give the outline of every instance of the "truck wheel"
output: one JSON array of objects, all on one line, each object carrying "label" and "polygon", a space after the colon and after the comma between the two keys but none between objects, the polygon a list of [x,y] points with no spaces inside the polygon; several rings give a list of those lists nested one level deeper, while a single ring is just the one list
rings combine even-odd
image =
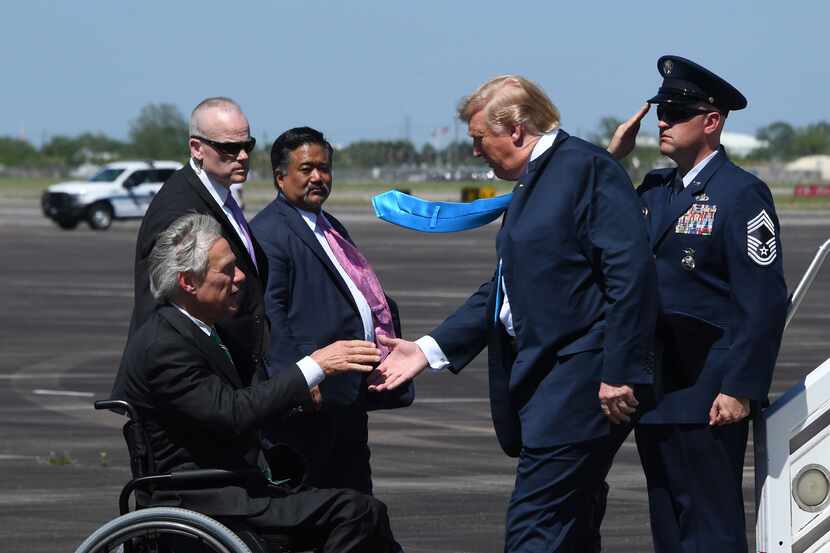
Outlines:
[{"label": "truck wheel", "polygon": [[59,227],[66,230],[72,230],[76,228],[78,221],[76,220],[57,220],[56,222]]},{"label": "truck wheel", "polygon": [[111,206],[107,203],[103,202],[98,202],[89,207],[87,213],[87,220],[90,227],[95,230],[105,230],[109,228],[111,224],[113,215]]}]

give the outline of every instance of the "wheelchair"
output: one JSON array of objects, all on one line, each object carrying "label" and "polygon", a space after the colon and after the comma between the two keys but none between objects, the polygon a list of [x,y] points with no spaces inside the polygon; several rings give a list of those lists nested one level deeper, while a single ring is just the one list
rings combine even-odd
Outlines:
[{"label": "wheelchair", "polygon": [[96,530],[77,548],[75,553],[100,553],[104,552],[133,553],[294,553],[313,551],[321,545],[319,536],[302,537],[255,532],[243,523],[236,521],[220,521],[192,510],[170,507],[141,507],[136,497],[136,509],[130,512],[130,497],[135,492],[149,493],[153,490],[182,486],[218,487],[242,481],[250,475],[245,473],[218,469],[206,469],[157,474],[154,469],[154,460],[147,435],[137,410],[125,400],[101,400],[94,403],[96,410],[109,410],[127,417],[123,432],[129,453],[132,478],[121,491],[118,501],[120,515]]}]

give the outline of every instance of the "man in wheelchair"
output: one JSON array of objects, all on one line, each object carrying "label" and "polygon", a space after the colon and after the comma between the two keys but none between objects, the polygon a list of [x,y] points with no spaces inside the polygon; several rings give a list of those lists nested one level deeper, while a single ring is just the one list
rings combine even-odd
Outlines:
[{"label": "man in wheelchair", "polygon": [[213,328],[214,322],[236,312],[240,284],[246,276],[235,266],[235,258],[216,221],[207,215],[191,214],[178,218],[159,236],[149,259],[150,287],[159,305],[150,319],[132,336],[125,351],[113,389],[113,398],[127,400],[140,415],[156,473],[206,469],[222,469],[249,474],[246,478],[212,488],[184,487],[157,489],[136,496],[141,506],[168,506],[185,508],[225,521],[240,521],[258,533],[301,534],[321,537],[321,552],[392,552],[401,550],[393,538],[385,505],[372,497],[347,490],[305,488],[296,474],[286,474],[281,465],[291,465],[291,459],[276,454],[270,466],[260,448],[258,430],[266,421],[270,424],[297,409],[314,409],[310,392],[325,376],[348,371],[369,372],[380,357],[373,343],[361,341],[338,341],[298,361],[292,370],[275,371],[271,379],[245,387],[227,351]]}]

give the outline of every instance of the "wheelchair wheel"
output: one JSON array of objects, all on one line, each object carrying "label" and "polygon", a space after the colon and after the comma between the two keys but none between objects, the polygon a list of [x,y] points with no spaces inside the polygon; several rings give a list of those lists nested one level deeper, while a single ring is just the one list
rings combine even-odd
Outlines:
[{"label": "wheelchair wheel", "polygon": [[201,552],[220,553],[251,553],[249,547],[234,533],[216,520],[197,512],[179,508],[155,507],[128,513],[112,520],[95,531],[76,549],[75,553],[100,553],[107,552],[126,553],[163,552],[178,553],[182,552],[191,553]]}]

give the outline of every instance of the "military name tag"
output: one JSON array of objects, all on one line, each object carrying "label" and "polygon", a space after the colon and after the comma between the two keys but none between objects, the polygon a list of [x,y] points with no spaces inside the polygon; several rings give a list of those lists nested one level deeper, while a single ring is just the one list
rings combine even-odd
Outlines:
[{"label": "military name tag", "polygon": [[711,235],[717,209],[716,205],[693,204],[689,209],[682,217],[678,219],[675,231],[676,233],[706,236]]}]

